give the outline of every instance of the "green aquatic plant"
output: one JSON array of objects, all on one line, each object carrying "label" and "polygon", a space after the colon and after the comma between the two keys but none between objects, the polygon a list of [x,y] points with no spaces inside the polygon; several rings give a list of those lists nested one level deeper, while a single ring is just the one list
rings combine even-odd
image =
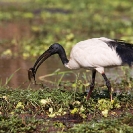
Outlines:
[{"label": "green aquatic plant", "polygon": [[[120,118],[118,119],[116,118],[112,119],[105,119],[95,120],[97,121],[92,120],[91,122],[85,122],[81,124],[77,124],[67,132],[71,133],[75,132],[76,133],[82,132],[81,133],[85,132],[88,133],[92,132],[91,133],[99,132],[100,133],[107,133],[107,132],[111,133],[109,132],[113,133],[111,132],[116,133],[121,133],[121,132],[123,133],[128,132],[133,133],[133,127],[128,125],[126,122],[120,120],[124,118]],[[132,120],[133,118],[131,115],[126,115],[125,118],[128,119]]]}]

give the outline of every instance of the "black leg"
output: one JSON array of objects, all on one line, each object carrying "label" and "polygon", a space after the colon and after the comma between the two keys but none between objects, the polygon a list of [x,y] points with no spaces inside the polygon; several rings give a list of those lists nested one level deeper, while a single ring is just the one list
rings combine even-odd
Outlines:
[{"label": "black leg", "polygon": [[108,89],[110,96],[111,102],[112,100],[112,93],[111,86],[110,82],[106,76],[104,72],[102,75],[106,83],[106,85]]},{"label": "black leg", "polygon": [[87,96],[87,101],[89,99],[94,88],[95,82],[96,71],[95,68],[92,72],[92,81],[90,85],[90,89]]}]

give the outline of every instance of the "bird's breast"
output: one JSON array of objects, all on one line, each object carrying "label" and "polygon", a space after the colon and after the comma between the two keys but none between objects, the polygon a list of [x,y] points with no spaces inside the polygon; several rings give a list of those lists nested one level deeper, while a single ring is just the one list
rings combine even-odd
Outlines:
[{"label": "bird's breast", "polygon": [[77,61],[72,58],[70,58],[68,63],[64,65],[66,66],[65,67],[69,68],[70,69],[79,69],[80,67],[79,63],[77,62],[75,62]]}]

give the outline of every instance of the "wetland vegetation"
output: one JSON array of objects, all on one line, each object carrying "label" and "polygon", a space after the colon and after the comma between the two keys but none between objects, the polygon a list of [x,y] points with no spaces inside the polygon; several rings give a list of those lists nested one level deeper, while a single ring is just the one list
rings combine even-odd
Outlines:
[{"label": "wetland vegetation", "polygon": [[[111,103],[107,91],[107,89],[103,81],[97,82],[91,98],[86,102],[86,92],[88,88],[90,79],[88,70],[81,73],[81,74],[66,70],[62,71],[57,68],[54,68],[55,72],[44,75],[39,75],[38,85],[27,84],[27,87],[15,88],[9,85],[10,82],[17,72],[18,73],[23,65],[14,69],[17,69],[6,75],[6,80],[3,84],[1,80],[0,89],[0,133],[9,132],[13,133],[24,132],[44,132],[66,132],[71,133],[75,132],[80,133],[84,132],[89,133],[133,133],[133,79],[131,75],[131,71],[126,67],[122,67],[120,68],[124,75],[118,77],[122,80],[116,79],[111,81],[114,91],[113,93],[114,99]],[[99,37],[103,36],[111,38],[116,38],[133,43],[133,15],[132,17],[133,12],[132,1],[122,0],[124,1],[119,0],[111,1],[105,0],[101,1],[95,0],[50,0],[25,0],[21,1],[13,0],[0,0],[0,53],[1,51],[0,58],[5,60],[7,59],[23,58],[23,60],[31,60],[34,62],[36,58],[48,48],[53,42],[60,42],[66,49],[68,55],[73,45],[79,41],[94,37]],[[63,80],[65,76],[71,76],[71,73],[76,78]],[[54,75],[56,80],[50,81]],[[54,58],[58,61],[58,56]],[[27,66],[25,72],[27,75]],[[11,66],[18,64],[10,64]],[[1,73],[3,68],[1,65]],[[44,79],[48,77],[47,81]],[[39,73],[42,74],[43,70]]]}]

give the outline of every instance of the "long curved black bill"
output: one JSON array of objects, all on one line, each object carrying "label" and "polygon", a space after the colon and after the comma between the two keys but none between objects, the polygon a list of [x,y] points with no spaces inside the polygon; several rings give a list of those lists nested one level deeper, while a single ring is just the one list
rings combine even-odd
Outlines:
[{"label": "long curved black bill", "polygon": [[31,67],[28,71],[28,78],[30,82],[33,77],[36,84],[35,76],[37,71],[37,70],[42,63],[49,57],[52,55],[50,53],[49,50],[48,50],[44,52],[36,61],[32,69]]}]

